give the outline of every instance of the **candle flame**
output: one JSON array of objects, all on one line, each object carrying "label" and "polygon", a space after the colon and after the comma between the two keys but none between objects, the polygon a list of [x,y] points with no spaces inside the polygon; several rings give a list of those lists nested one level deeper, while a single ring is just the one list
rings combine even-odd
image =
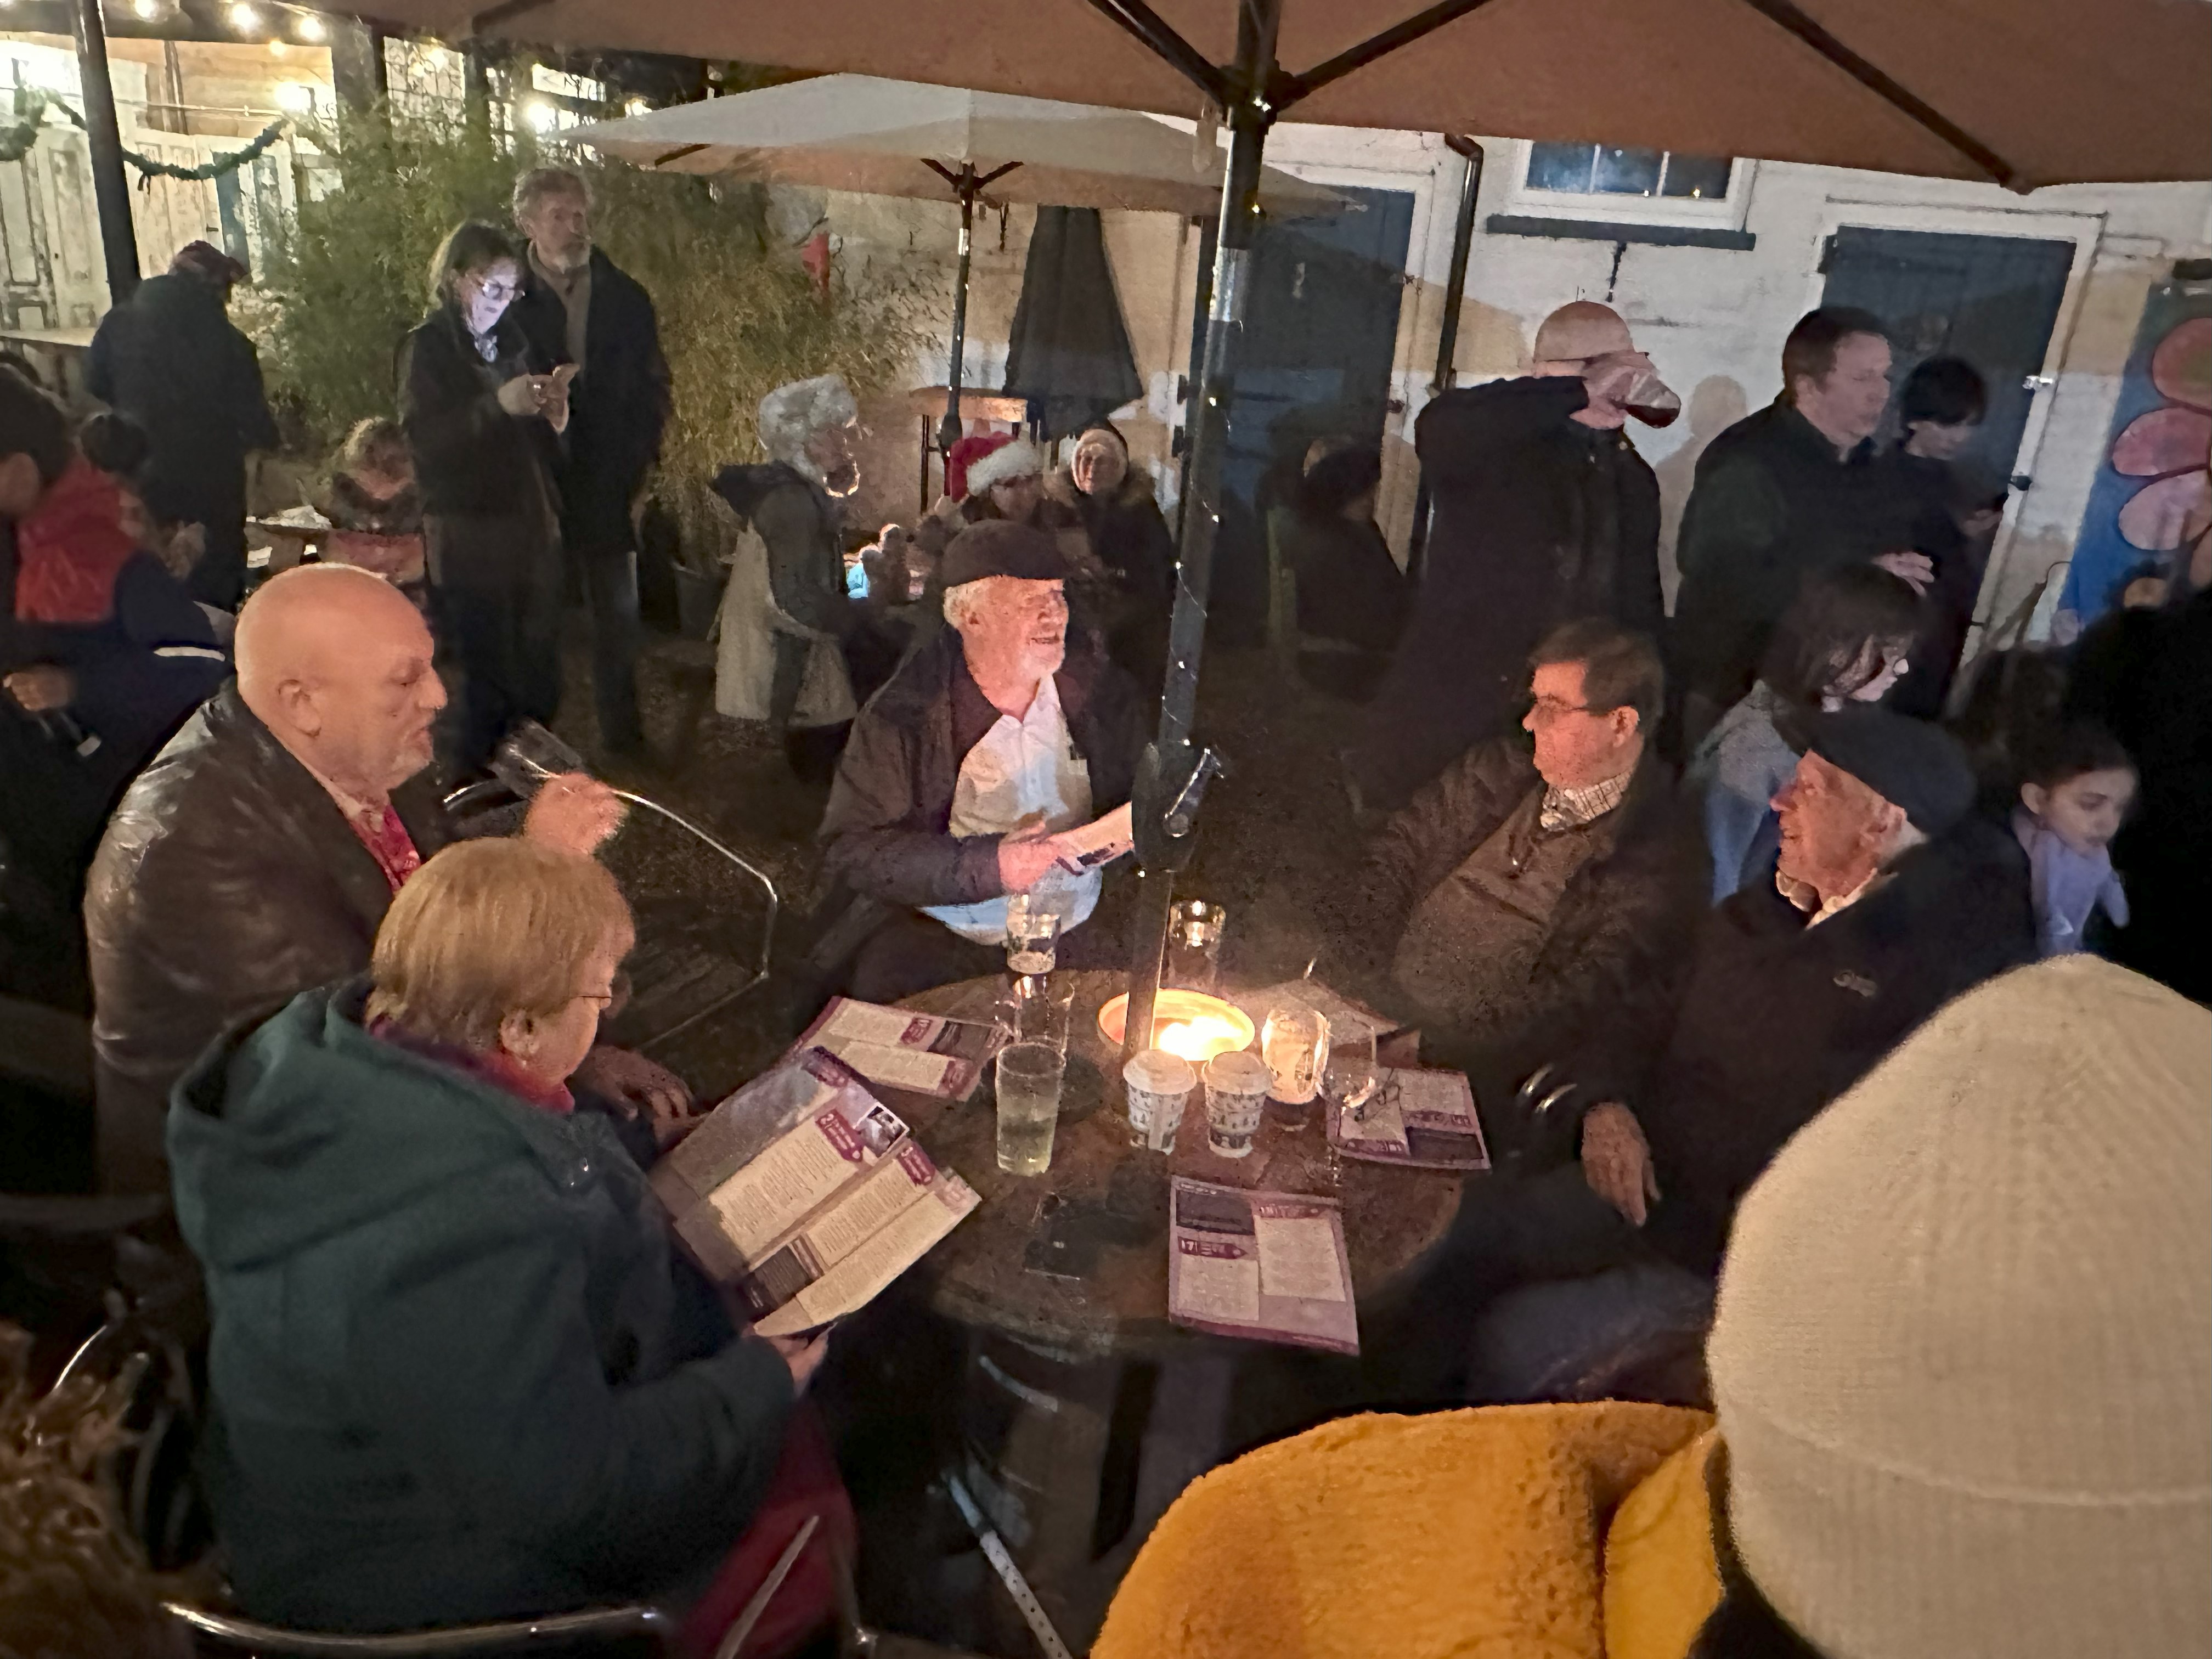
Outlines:
[{"label": "candle flame", "polygon": [[1202,1064],[1219,1054],[1243,1048],[1249,1039],[1235,1023],[1219,1016],[1202,1014],[1191,1018],[1163,1024],[1157,1028],[1156,1046],[1195,1064]]}]

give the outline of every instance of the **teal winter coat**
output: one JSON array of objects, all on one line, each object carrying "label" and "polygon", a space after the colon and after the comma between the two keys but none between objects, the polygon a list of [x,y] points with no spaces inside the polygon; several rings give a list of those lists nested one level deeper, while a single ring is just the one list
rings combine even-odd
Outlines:
[{"label": "teal winter coat", "polygon": [[179,1221],[205,1272],[212,1322],[204,1480],[238,1598],[250,1614],[295,1627],[363,1633],[518,1616],[644,1596],[701,1574],[738,1538],[773,1476],[794,1393],[783,1359],[760,1339],[736,1336],[672,1243],[642,1173],[596,1114],[558,1115],[362,1030],[363,985],[304,993],[264,1025],[214,1050],[178,1085],[167,1132]]}]

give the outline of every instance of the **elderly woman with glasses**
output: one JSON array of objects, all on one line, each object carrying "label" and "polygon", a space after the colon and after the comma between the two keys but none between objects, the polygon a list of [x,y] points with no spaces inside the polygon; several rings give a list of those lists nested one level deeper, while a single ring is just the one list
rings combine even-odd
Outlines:
[{"label": "elderly woman with glasses", "polygon": [[[767,1499],[789,1485],[793,1449],[828,1468],[793,1407],[821,1360],[824,1342],[772,1342],[738,1331],[707,1282],[680,1258],[644,1175],[598,1115],[574,1111],[566,1081],[591,1045],[633,937],[630,915],[610,873],[590,859],[514,839],[462,842],[430,859],[396,897],[379,933],[368,981],[304,993],[264,1025],[214,1049],[179,1088],[168,1131],[179,1224],[204,1269],[210,1310],[209,1497],[239,1599],[248,1613],[294,1627],[362,1633],[506,1619],[646,1598],[679,1607],[714,1601],[725,1558]],[[834,1533],[850,1520],[833,1474],[821,1482]]]}]

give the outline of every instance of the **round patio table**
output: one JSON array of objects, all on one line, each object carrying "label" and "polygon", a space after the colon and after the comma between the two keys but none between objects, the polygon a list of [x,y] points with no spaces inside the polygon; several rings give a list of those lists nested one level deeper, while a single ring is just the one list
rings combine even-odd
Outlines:
[{"label": "round patio table", "polygon": [[[934,1311],[966,1327],[987,1328],[1073,1357],[1158,1356],[1188,1337],[1167,1322],[1167,1203],[1171,1173],[1229,1186],[1332,1197],[1340,1203],[1356,1304],[1395,1285],[1443,1237],[1456,1208],[1462,1177],[1455,1172],[1391,1167],[1328,1155],[1316,1104],[1295,1127],[1279,1123],[1272,1107],[1249,1157],[1224,1158],[1208,1149],[1202,1086],[1194,1091],[1171,1155],[1130,1146],[1118,1051],[1097,1030],[1099,1008],[1126,987],[1123,975],[1094,970],[1054,975],[1056,989],[1074,992],[1067,1075],[1050,1165],[1044,1176],[1026,1178],[1001,1172],[996,1161],[994,1098],[987,1079],[964,1103],[899,1097],[918,1137],[939,1164],[957,1171],[977,1190],[983,1202],[919,1263]],[[1024,1266],[1048,1194],[1070,1204],[1098,1206],[1101,1244],[1093,1271],[1078,1281],[1048,1276]],[[1004,983],[993,976],[937,988],[907,1000],[919,1012],[988,1020]]]},{"label": "round patio table", "polygon": [[[1079,1651],[1088,1646],[1127,1561],[1175,1492],[1231,1451],[1231,1401],[1239,1376],[1296,1352],[1284,1346],[1183,1330],[1168,1322],[1168,1181],[1177,1173],[1224,1185],[1334,1197],[1340,1203],[1356,1305],[1407,1285],[1456,1212],[1458,1174],[1330,1158],[1316,1105],[1293,1127],[1267,1117],[1248,1158],[1224,1159],[1208,1150],[1202,1087],[1194,1091],[1170,1155],[1130,1146],[1118,1049],[1098,1033],[1097,1012],[1127,982],[1120,973],[1070,971],[1054,975],[1055,992],[1073,992],[1068,1068],[1051,1159],[1045,1175],[1024,1178],[1000,1171],[996,1160],[995,1099],[988,1079],[963,1103],[884,1090],[933,1158],[971,1183],[982,1202],[905,1276],[906,1291],[962,1332],[965,1353],[958,1393],[956,1473],[1008,1543],[1062,1638]],[[1047,1199],[1056,1194],[1098,1246],[1082,1278],[1050,1277],[1024,1265]],[[918,1012],[988,1021],[1005,983],[994,975],[943,987],[906,1000]],[[1030,1640],[1016,1624],[1003,1632],[1009,1644]]]}]

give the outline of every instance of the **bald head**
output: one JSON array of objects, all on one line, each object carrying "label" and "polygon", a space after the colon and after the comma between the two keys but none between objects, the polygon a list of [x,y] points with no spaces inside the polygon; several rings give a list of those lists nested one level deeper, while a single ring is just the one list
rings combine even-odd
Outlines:
[{"label": "bald head", "polygon": [[410,600],[380,576],[347,566],[301,566],[272,578],[247,602],[240,617],[234,646],[240,697],[289,752],[347,792],[373,803],[425,768],[431,759],[429,726],[446,696],[433,667],[430,632]]}]

